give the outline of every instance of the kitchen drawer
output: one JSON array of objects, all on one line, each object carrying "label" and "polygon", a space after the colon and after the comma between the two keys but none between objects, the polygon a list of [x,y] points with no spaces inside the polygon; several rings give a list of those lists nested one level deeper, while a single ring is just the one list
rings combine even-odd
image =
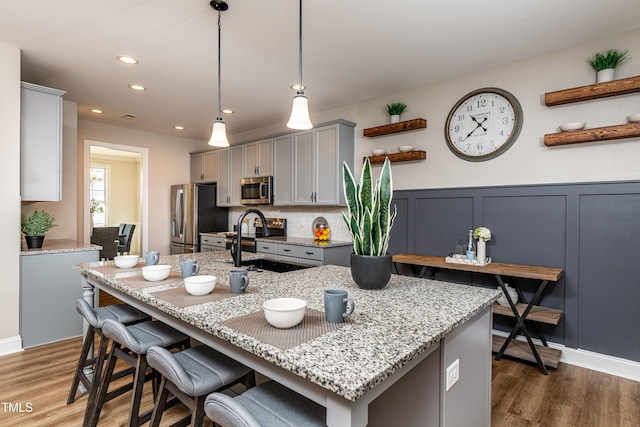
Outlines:
[{"label": "kitchen drawer", "polygon": [[202,235],[201,233],[200,240],[200,244],[202,245],[206,245],[213,246],[224,249],[226,248],[226,239],[223,237],[219,237],[208,235]]},{"label": "kitchen drawer", "polygon": [[278,260],[296,264],[300,264],[310,266],[321,266],[323,265],[322,261],[318,260],[298,258],[299,257],[292,257],[283,255],[279,255],[277,258]]},{"label": "kitchen drawer", "polygon": [[320,248],[287,244],[278,244],[278,255],[299,258],[310,259],[315,260],[322,261],[322,249]]},{"label": "kitchen drawer", "polygon": [[277,254],[278,252],[278,243],[268,242],[256,242],[256,252],[260,253]]},{"label": "kitchen drawer", "polygon": [[206,245],[201,245],[200,248],[200,252],[209,252],[225,250],[225,248],[216,246]]}]

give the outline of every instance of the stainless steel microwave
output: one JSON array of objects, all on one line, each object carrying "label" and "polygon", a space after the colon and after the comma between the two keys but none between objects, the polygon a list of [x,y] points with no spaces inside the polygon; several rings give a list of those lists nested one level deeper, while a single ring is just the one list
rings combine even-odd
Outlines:
[{"label": "stainless steel microwave", "polygon": [[246,178],[241,180],[241,204],[246,205],[269,205],[273,203],[273,176],[265,176],[263,177]]}]

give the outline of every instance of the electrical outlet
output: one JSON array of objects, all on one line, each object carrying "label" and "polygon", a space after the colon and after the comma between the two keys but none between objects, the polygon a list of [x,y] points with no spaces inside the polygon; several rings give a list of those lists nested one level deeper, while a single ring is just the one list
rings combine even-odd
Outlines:
[{"label": "electrical outlet", "polygon": [[459,379],[460,374],[459,369],[459,359],[456,359],[452,364],[447,367],[446,372],[446,391],[449,391],[450,389]]}]

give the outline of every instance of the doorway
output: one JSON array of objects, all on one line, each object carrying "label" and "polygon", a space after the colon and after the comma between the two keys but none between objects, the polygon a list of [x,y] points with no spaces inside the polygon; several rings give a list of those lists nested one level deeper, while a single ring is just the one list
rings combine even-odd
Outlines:
[{"label": "doorway", "polygon": [[84,158],[85,205],[85,241],[90,241],[90,235],[95,221],[95,226],[117,226],[121,223],[134,224],[135,228],[132,240],[130,254],[143,254],[148,246],[148,177],[148,149],[90,140],[85,140]]}]

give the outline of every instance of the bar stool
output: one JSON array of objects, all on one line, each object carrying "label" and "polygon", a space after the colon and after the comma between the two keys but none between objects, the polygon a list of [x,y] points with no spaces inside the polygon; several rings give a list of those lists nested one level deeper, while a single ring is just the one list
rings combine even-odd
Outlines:
[{"label": "bar stool", "polygon": [[204,402],[207,395],[212,392],[222,390],[242,382],[247,389],[255,385],[255,374],[251,369],[213,349],[206,346],[200,345],[180,352],[174,353],[160,347],[151,347],[147,352],[147,361],[150,366],[160,373],[162,377],[149,427],[158,427],[170,392],[191,410],[191,414],[181,421],[179,425],[185,425],[189,420],[192,427],[201,427],[204,420]]},{"label": "bar stool", "polygon": [[[189,337],[167,325],[157,321],[148,321],[127,326],[108,318],[103,324],[102,330],[105,337],[113,341],[112,349],[109,355],[104,374],[94,380],[94,386],[88,400],[83,427],[96,426],[98,422],[103,405],[109,398],[108,388],[113,378],[114,369],[117,361],[122,360],[135,369],[128,425],[133,427],[137,427],[146,422],[150,419],[152,411],[150,410],[141,415],[140,408],[142,394],[144,383],[151,379],[155,378],[156,374],[148,369],[146,354],[149,348],[155,346],[164,347],[168,349],[189,347]],[[156,388],[154,386],[154,398]]]},{"label": "bar stool", "polygon": [[[85,337],[66,404],[72,404],[75,400],[80,381],[88,393],[91,389],[93,381],[84,371],[86,367],[95,367],[96,361],[101,357],[93,354],[89,357],[89,350],[94,343],[95,333],[100,337],[100,341],[105,340],[102,330],[103,323],[107,319],[112,319],[127,325],[151,319],[148,315],[126,304],[119,304],[102,307],[94,308],[83,299],[78,299],[76,303],[76,310],[87,322],[89,326]],[[120,378],[133,372],[133,369],[127,369],[114,374],[114,378]],[[104,354],[101,360],[105,360]]]},{"label": "bar stool", "polygon": [[307,427],[326,426],[326,408],[273,381],[269,381],[252,388],[238,396],[232,398],[223,393],[215,392],[210,394],[205,401],[205,413],[214,423],[227,427],[262,427],[269,426],[296,427],[303,426]]}]

